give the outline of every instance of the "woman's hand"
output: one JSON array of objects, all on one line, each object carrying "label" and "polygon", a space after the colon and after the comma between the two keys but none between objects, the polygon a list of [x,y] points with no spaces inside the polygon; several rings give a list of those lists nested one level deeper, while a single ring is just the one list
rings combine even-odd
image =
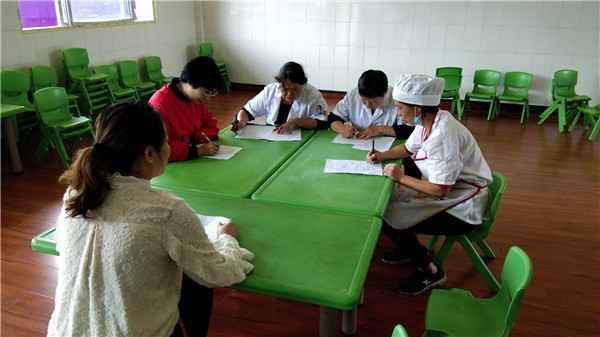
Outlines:
[{"label": "woman's hand", "polygon": [[285,131],[288,131],[289,134],[291,134],[293,130],[293,129],[296,125],[296,118],[293,118],[289,120],[284,124],[278,127],[274,128],[274,132],[275,131],[279,134],[285,133]]},{"label": "woman's hand", "polygon": [[383,174],[393,180],[397,183],[400,184],[401,179],[404,177],[404,167],[399,165],[395,163],[391,163],[393,164],[388,164],[384,167],[383,172]]},{"label": "woman's hand", "polygon": [[368,163],[375,164],[381,163],[384,159],[383,158],[383,153],[376,150],[370,150],[367,155],[366,160]]},{"label": "woman's hand", "polygon": [[242,109],[236,116],[234,121],[231,122],[231,126],[230,130],[235,133],[243,129],[248,121],[248,118],[246,114]]},{"label": "woman's hand", "polygon": [[216,142],[207,142],[209,143],[204,143],[204,144],[197,147],[197,150],[198,156],[210,156],[214,155],[219,152],[220,148],[220,144]]},{"label": "woman's hand", "polygon": [[236,240],[238,237],[238,231],[237,226],[232,222],[230,221],[226,223],[220,223],[217,227],[217,237],[218,237],[222,234],[227,234],[235,238]]},{"label": "woman's hand", "polygon": [[356,136],[356,138],[363,139],[368,139],[372,137],[376,136],[380,134],[381,126],[370,126],[360,131]]}]

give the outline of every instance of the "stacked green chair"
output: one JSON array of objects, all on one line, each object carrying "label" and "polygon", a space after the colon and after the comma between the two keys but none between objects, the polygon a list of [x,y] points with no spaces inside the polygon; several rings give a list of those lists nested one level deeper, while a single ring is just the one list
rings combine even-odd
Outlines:
[{"label": "stacked green chair", "polygon": [[589,140],[592,141],[594,140],[600,128],[600,103],[593,107],[589,106],[577,106],[578,111],[569,130],[571,133],[580,115],[583,113],[585,130],[589,129],[588,128],[588,124],[592,126],[592,131],[589,137]]},{"label": "stacked green chair", "polygon": [[528,92],[531,86],[532,78],[532,74],[524,72],[516,72],[506,72],[504,80],[504,92],[496,97],[497,101],[496,107],[495,116],[499,115],[501,101],[505,101],[523,103],[522,115],[519,123],[523,124],[525,115],[529,118]]},{"label": "stacked green chair", "polygon": [[120,84],[124,87],[134,89],[140,99],[148,100],[153,95],[156,90],[155,84],[151,82],[145,82],[141,81],[139,77],[138,66],[137,62],[132,60],[126,60],[118,63],[118,71]]},{"label": "stacked green chair", "polygon": [[[435,258],[434,263],[440,266],[442,265],[451,249],[454,242],[459,242],[473,263],[488,285],[491,290],[496,291],[500,288],[498,283],[472,244],[473,242],[477,243],[486,256],[490,258],[495,258],[495,255],[485,241],[495,223],[495,219],[501,198],[506,188],[507,182],[505,176],[497,172],[492,172],[493,182],[488,186],[490,193],[488,205],[488,210],[489,218],[470,232],[466,234],[458,235],[447,235]],[[440,237],[439,235],[434,235],[431,239],[427,247],[431,252],[435,247]]]},{"label": "stacked green chair", "polygon": [[145,74],[148,79],[155,84],[158,89],[171,81],[173,77],[167,77],[162,74],[162,63],[160,57],[156,56],[147,56],[144,60],[144,65]]},{"label": "stacked green chair", "polygon": [[454,113],[455,105],[457,109],[457,114],[461,111],[460,90],[461,85],[462,81],[462,68],[458,67],[441,67],[436,69],[436,77],[440,77],[444,78],[445,82],[444,90],[442,94],[442,99],[451,99],[452,101],[450,112]]},{"label": "stacked green chair", "polygon": [[447,336],[470,336],[507,337],[514,325],[523,297],[532,277],[532,263],[528,255],[520,247],[514,246],[508,251],[501,275],[502,284],[498,292],[491,298],[474,298],[471,293],[465,290],[455,288],[450,290],[438,289],[433,290],[428,300],[425,315],[425,322],[426,330],[423,337]]},{"label": "stacked green chair", "polygon": [[28,97],[31,86],[31,79],[30,75],[22,71],[10,70],[1,71],[1,103],[24,106],[26,111],[18,115],[11,117],[16,139],[21,147],[27,144],[33,132],[40,132],[38,120],[35,110],[34,105],[30,102]]},{"label": "stacked green chair", "polygon": [[409,337],[405,329],[402,325],[398,324],[394,329],[391,337]]},{"label": "stacked green chair", "polygon": [[551,90],[553,102],[540,116],[540,120],[537,125],[541,125],[554,111],[558,110],[558,122],[559,132],[564,132],[564,128],[569,120],[575,116],[580,106],[587,106],[591,99],[589,96],[579,95],[575,92],[575,88],[578,78],[578,72],[574,70],[566,69],[555,71]]},{"label": "stacked green chair", "polygon": [[83,134],[88,134],[90,143],[95,143],[95,137],[92,126],[91,120],[86,116],[74,117],[69,111],[69,104],[66,90],[61,87],[49,87],[37,91],[33,94],[34,104],[42,125],[42,135],[40,144],[36,150],[37,161],[41,162],[44,154],[52,143],[57,151],[64,168],[69,168],[69,156],[63,143],[63,139],[72,139],[71,147],[69,153],[72,153],[76,148]]},{"label": "stacked green chair", "polygon": [[94,68],[94,73],[99,74],[104,74],[108,76],[107,80],[108,82],[109,92],[111,103],[121,102],[133,100],[139,100],[139,95],[138,97],[137,91],[131,88],[124,88],[120,86],[118,79],[118,74],[116,66],[112,65],[102,65]]},{"label": "stacked green chair", "polygon": [[463,109],[459,113],[459,120],[461,120],[466,106],[468,112],[470,109],[470,100],[475,99],[487,101],[490,101],[490,104],[487,121],[492,120],[496,102],[496,91],[499,84],[501,74],[497,71],[484,69],[475,71],[473,80],[474,86],[472,91],[465,94]]},{"label": "stacked green chair", "polygon": [[[49,66],[40,65],[31,67],[32,85],[32,92],[36,92],[38,90],[49,87],[54,87],[58,86],[58,82],[57,73],[54,68]],[[68,94],[69,103],[69,107],[71,112],[74,116],[81,116],[80,111],[77,102],[79,96],[74,94]]]},{"label": "stacked green chair", "polygon": [[[227,91],[229,91],[231,82],[227,66],[227,62],[214,60],[219,69],[221,74]],[[199,49],[199,56],[206,56],[214,59],[214,51],[212,43],[201,43]]]},{"label": "stacked green chair", "polygon": [[63,64],[65,76],[65,85],[68,89],[68,93],[79,95],[79,107],[84,115],[89,117],[93,120],[99,111],[110,104],[110,99],[107,78],[105,74],[95,74],[88,68],[89,60],[86,48],[68,48],[63,51]]}]

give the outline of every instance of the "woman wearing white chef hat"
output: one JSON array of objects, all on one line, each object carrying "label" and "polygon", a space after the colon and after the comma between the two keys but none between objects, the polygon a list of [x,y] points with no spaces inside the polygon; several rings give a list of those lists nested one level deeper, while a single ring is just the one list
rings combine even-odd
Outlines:
[{"label": "woman wearing white chef hat", "polygon": [[383,231],[396,245],[395,250],[381,255],[384,262],[397,265],[410,262],[417,271],[397,285],[397,292],[408,295],[417,295],[446,282],[446,277],[441,267],[434,264],[426,248],[420,244],[415,233],[434,235],[449,235],[466,234],[483,221],[489,192],[486,186],[493,181],[491,172],[472,134],[447,111],[438,109],[445,80],[424,75],[402,74],[395,82],[393,97],[401,120],[416,127],[405,143],[384,152],[370,151],[367,156],[367,162],[374,163],[411,156],[423,175],[421,180],[405,175],[403,168],[395,164],[387,164],[384,169],[384,175],[396,181],[400,188],[393,191],[384,219]]}]

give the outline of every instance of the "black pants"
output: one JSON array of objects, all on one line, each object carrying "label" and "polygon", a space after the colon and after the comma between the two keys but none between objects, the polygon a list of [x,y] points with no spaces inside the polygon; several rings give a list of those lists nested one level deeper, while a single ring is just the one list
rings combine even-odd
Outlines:
[{"label": "black pants", "polygon": [[421,244],[415,234],[440,235],[458,235],[468,233],[476,227],[445,212],[441,212],[408,229],[400,230],[394,228],[384,222],[382,232],[388,236],[392,242],[396,245],[398,249],[406,253],[411,261],[411,265],[415,268],[425,269],[432,261],[426,247]]},{"label": "black pants", "polygon": [[[183,321],[188,337],[207,336],[212,311],[213,297],[213,289],[200,285],[188,277],[184,275],[182,282],[181,297],[178,305],[181,319]],[[171,337],[182,337],[183,334],[178,323]]]}]

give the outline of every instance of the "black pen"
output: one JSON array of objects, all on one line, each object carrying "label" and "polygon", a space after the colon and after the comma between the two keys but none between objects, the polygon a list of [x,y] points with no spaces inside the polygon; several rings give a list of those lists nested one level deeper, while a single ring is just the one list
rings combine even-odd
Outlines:
[{"label": "black pen", "polygon": [[374,155],[375,151],[374,153],[375,149],[375,142],[373,138],[372,140],[372,152]]}]

